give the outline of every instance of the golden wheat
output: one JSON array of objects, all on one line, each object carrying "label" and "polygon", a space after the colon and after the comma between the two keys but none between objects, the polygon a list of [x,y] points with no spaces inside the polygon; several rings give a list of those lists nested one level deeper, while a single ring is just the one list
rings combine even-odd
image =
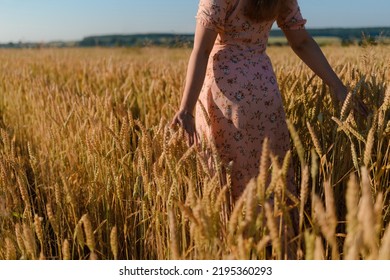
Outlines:
[{"label": "golden wheat", "polygon": [[[268,52],[274,63],[292,138],[292,148],[281,164],[269,151],[269,143],[264,140],[258,178],[253,179],[238,202],[231,201],[231,163],[222,163],[212,144],[202,141],[200,146],[189,148],[181,130],[173,131],[168,124],[179,106],[190,49],[72,49],[0,50],[0,222],[0,259],[267,259],[283,259],[295,255],[301,259],[389,259],[389,230],[390,212],[388,183],[390,179],[389,68],[390,51],[388,46],[365,48],[355,46],[349,48],[325,47],[324,51],[338,74],[353,91],[340,109],[333,101],[331,92],[309,69],[302,67],[288,48],[270,48]],[[362,99],[371,111],[367,119],[350,110],[355,99]],[[292,165],[294,172],[294,183],[298,189],[299,198],[287,190],[287,175]],[[296,237],[289,233],[295,218],[297,224]],[[210,121],[202,105],[202,113]]]}]

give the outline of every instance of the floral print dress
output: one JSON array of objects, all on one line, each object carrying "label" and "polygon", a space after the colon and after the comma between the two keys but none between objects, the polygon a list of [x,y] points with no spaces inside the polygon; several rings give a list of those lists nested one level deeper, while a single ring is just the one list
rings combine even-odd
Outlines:
[{"label": "floral print dress", "polygon": [[[270,30],[275,20],[262,22],[254,22],[244,16],[243,11],[243,1],[237,0],[200,0],[199,8],[196,19],[206,28],[219,32],[210,56],[205,79],[196,108],[196,128],[199,136],[213,141],[225,165],[233,161],[232,172],[232,196],[237,199],[242,193],[250,179],[258,175],[263,140],[268,137],[272,153],[282,159],[291,146],[281,96],[273,69],[269,57],[265,53]],[[302,18],[298,4],[296,0],[286,0],[284,7],[276,19],[278,26],[282,29],[303,29],[306,21]]]}]

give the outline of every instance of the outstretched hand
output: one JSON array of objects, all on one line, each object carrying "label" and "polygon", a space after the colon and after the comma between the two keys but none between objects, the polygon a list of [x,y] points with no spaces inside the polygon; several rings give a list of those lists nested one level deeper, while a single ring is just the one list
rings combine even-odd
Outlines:
[{"label": "outstretched hand", "polygon": [[[346,102],[350,103],[350,108],[360,115],[365,118],[369,116],[369,111],[367,107],[362,100],[360,100],[357,96],[352,93],[348,93],[348,89],[344,86],[336,89],[333,89],[333,92],[338,101],[340,101],[342,105]],[[349,99],[351,100],[346,100]]]},{"label": "outstretched hand", "polygon": [[187,111],[186,111],[180,110],[182,111],[177,112],[173,119],[171,123],[171,127],[174,128],[178,126],[182,127],[186,135],[189,144],[191,147],[194,143],[197,144],[198,140],[195,127],[195,120],[193,116]]},{"label": "outstretched hand", "polygon": [[352,98],[353,98],[352,103],[353,101],[353,110],[358,113],[362,116],[366,118],[369,114],[369,110],[367,106],[366,106],[362,100],[360,100],[357,96],[353,95]]}]

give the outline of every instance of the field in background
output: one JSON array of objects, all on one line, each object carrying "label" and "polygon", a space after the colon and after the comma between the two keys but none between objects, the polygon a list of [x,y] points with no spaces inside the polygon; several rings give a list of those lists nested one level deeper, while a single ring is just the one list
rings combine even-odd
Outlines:
[{"label": "field in background", "polygon": [[[341,46],[342,44],[342,39],[337,37],[314,37],[314,40],[321,46]],[[276,45],[287,46],[288,44],[287,38],[283,36],[281,37],[270,37],[268,43],[272,46]]]},{"label": "field in background", "polygon": [[[285,47],[270,48],[268,52],[274,64],[289,121],[293,149],[280,167],[265,146],[259,177],[249,184],[243,197],[233,207],[229,202],[229,173],[226,186],[220,186],[221,164],[216,153],[213,157],[217,172],[211,174],[202,155],[205,146],[188,149],[180,132],[172,130],[167,126],[179,104],[190,50],[153,48],[135,49],[74,49],[0,50],[0,241],[0,259],[284,259],[287,255],[305,259],[390,259],[389,201],[390,163],[389,156],[390,120],[390,48],[385,46],[360,48],[325,47],[324,51],[337,72],[353,93],[365,101],[371,112],[367,119],[350,111],[350,104],[334,104],[328,89]],[[285,188],[285,171],[290,163],[294,165],[296,183],[301,191],[299,197],[290,197]],[[299,228],[296,234],[285,234],[291,210],[299,212]],[[272,208],[267,201],[272,194],[276,199]],[[269,172],[272,177],[270,184],[264,178]],[[285,203],[288,198],[294,202],[292,208]]]}]

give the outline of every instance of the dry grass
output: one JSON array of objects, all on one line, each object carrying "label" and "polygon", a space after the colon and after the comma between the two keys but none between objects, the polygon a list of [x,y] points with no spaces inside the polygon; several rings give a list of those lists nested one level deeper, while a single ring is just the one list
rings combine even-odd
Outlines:
[{"label": "dry grass", "polygon": [[[265,152],[259,177],[251,181],[241,199],[233,206],[228,198],[230,185],[229,166],[226,176],[217,154],[212,157],[216,171],[211,173],[202,155],[206,147],[188,149],[180,131],[173,131],[167,126],[179,103],[184,82],[184,75],[190,50],[146,49],[92,49],[0,50],[0,57],[0,234],[0,259],[282,259],[290,257],[309,259],[390,259],[389,198],[390,167],[389,152],[390,125],[389,46],[368,48],[348,48],[328,47],[324,49],[332,65],[354,93],[365,101],[371,112],[369,118],[362,118],[352,112],[350,104],[334,104],[328,89],[285,48],[270,48],[269,53],[274,63],[285,105],[294,146],[283,166],[278,166],[272,154]],[[294,164],[296,185],[300,187],[300,197],[294,197],[286,190],[285,181],[288,164]],[[299,231],[291,235],[291,216],[294,211],[299,214]],[[269,171],[272,178],[268,186],[266,178]]]}]

